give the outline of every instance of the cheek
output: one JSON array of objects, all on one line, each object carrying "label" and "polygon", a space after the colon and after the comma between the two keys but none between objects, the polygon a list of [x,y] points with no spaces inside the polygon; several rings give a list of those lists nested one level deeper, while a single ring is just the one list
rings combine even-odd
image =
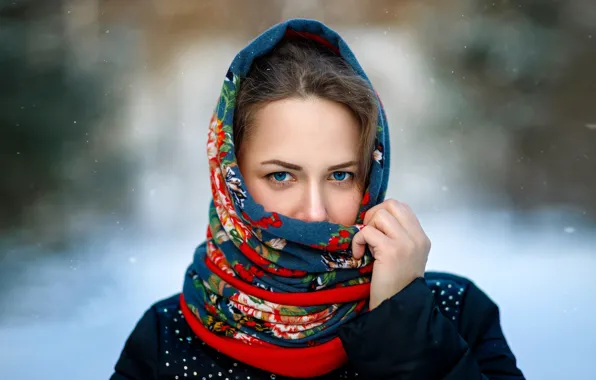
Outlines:
[{"label": "cheek", "polygon": [[352,191],[333,192],[333,194],[329,197],[328,210],[330,221],[337,224],[350,225],[354,224],[357,217],[362,199],[361,191],[356,189]]},{"label": "cheek", "polygon": [[254,178],[245,178],[246,187],[256,203],[260,204],[269,212],[275,212],[290,216],[290,212],[292,205],[292,200],[295,196],[289,188],[283,191],[277,191],[271,188],[271,187],[264,179],[252,177]]}]

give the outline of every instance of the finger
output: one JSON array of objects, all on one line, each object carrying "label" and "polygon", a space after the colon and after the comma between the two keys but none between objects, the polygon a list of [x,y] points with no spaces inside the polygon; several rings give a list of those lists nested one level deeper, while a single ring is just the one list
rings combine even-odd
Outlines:
[{"label": "finger", "polygon": [[383,204],[383,203],[376,205],[368,210],[365,215],[363,222],[364,225],[368,225],[370,222],[370,221],[374,216],[376,212],[384,207]]},{"label": "finger", "polygon": [[374,217],[370,220],[368,225],[374,227],[392,239],[397,239],[408,238],[408,234],[403,227],[395,217],[385,209],[381,208],[375,212]]},{"label": "finger", "polygon": [[388,200],[387,205],[388,211],[392,214],[405,229],[408,234],[413,237],[418,235],[423,232],[423,231],[418,219],[414,213],[409,206],[402,202],[399,202],[395,200]]},{"label": "finger", "polygon": [[[399,239],[404,239],[411,240],[417,246],[424,247],[425,251],[429,251],[431,246],[431,242],[422,227],[418,219],[410,207],[404,203],[390,199],[371,209],[372,213],[368,216],[367,221],[369,225],[373,225],[384,232],[390,233],[392,237]],[[398,221],[400,228],[392,227],[392,224],[382,223],[385,217],[387,211],[393,219]],[[391,231],[385,228],[393,228]]]},{"label": "finger", "polygon": [[384,209],[388,210],[392,214],[396,214],[401,211],[399,211],[399,204],[401,203],[393,199],[388,199],[383,202],[375,206],[368,210],[363,221],[364,224],[368,224],[370,221],[379,210]]},{"label": "finger", "polygon": [[373,219],[375,214],[382,209],[387,210],[399,223],[406,231],[408,235],[413,237],[421,234],[423,231],[419,221],[409,206],[402,202],[399,202],[393,199],[389,199],[371,209],[373,212],[367,221],[366,216],[364,223],[369,222]]},{"label": "finger", "polygon": [[371,226],[366,226],[356,234],[352,240],[352,251],[353,257],[357,259],[361,259],[364,255],[367,245],[368,245],[370,250],[373,254],[376,249],[382,246],[390,243],[389,238],[383,233],[377,229]]},{"label": "finger", "polygon": [[410,224],[406,229],[412,238],[419,246],[424,247],[427,251],[430,250],[431,242],[421,225],[420,221],[413,211],[409,205],[405,203],[401,203],[404,209],[404,211]]}]

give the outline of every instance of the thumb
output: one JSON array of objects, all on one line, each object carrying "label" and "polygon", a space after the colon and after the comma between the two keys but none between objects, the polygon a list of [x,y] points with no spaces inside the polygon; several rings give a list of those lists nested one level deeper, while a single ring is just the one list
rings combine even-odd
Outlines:
[{"label": "thumb", "polygon": [[389,238],[375,227],[369,225],[365,227],[356,234],[352,240],[352,253],[354,258],[359,259],[363,258],[366,248],[368,247],[375,258],[379,253],[374,252],[377,248],[389,244]]},{"label": "thumb", "polygon": [[352,240],[352,253],[354,258],[357,259],[361,259],[364,255],[366,248],[367,244],[362,230],[357,233],[354,236]]}]

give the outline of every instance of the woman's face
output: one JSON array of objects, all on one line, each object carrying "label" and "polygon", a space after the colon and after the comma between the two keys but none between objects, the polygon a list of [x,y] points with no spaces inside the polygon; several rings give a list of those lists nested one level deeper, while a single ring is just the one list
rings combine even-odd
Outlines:
[{"label": "woman's face", "polygon": [[256,113],[250,134],[243,143],[238,156],[239,166],[247,187],[254,199],[270,212],[276,212],[292,218],[310,222],[323,221],[347,225],[355,223],[362,197],[356,176],[359,157],[359,124],[346,106],[327,100],[313,97],[306,99],[289,99],[277,101],[268,104]]}]

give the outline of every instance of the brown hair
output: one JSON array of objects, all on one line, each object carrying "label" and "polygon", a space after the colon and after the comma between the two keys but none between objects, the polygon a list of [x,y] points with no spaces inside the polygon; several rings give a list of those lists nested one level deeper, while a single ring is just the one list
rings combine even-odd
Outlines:
[{"label": "brown hair", "polygon": [[360,125],[360,163],[357,175],[360,185],[364,186],[367,181],[372,158],[377,121],[378,108],[375,95],[368,82],[354,72],[345,60],[321,44],[305,38],[293,37],[282,41],[269,54],[256,58],[247,76],[241,80],[235,111],[233,127],[235,150],[237,157],[242,146],[242,142],[250,136],[255,114],[269,102],[295,97],[300,98],[317,97],[343,104],[349,108]]}]

